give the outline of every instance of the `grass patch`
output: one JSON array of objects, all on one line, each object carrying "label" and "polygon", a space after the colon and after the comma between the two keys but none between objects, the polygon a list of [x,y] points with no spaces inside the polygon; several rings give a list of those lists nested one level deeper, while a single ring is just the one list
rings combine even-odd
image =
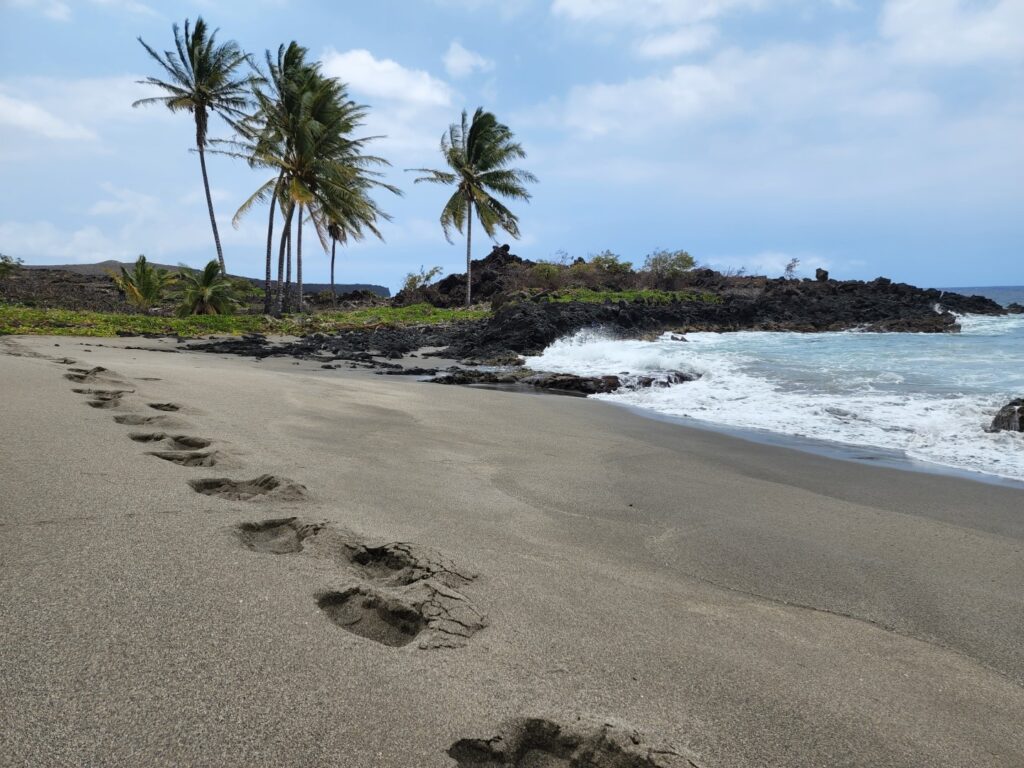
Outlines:
[{"label": "grass patch", "polygon": [[486,310],[440,309],[425,303],[403,307],[373,307],[346,311],[287,316],[279,319],[258,315],[226,315],[174,317],[76,311],[0,305],[0,335],[22,334],[107,337],[123,334],[144,334],[177,335],[188,338],[210,335],[237,335],[252,333],[299,336],[311,333],[329,333],[342,330],[375,327],[399,327],[411,325],[432,325],[484,318],[490,314]]},{"label": "grass patch", "polygon": [[673,303],[694,302],[708,304],[721,304],[722,298],[717,294],[686,291],[664,291],[649,289],[638,290],[606,291],[583,288],[573,288],[555,291],[540,300],[561,303],[575,302],[594,303],[614,302],[641,303],[651,305],[665,305]]}]

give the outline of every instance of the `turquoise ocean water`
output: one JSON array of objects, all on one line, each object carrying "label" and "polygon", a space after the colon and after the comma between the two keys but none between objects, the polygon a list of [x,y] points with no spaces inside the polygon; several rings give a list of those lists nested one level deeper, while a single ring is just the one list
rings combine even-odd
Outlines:
[{"label": "turquoise ocean water", "polygon": [[[749,332],[687,334],[688,342],[673,341],[667,336],[651,342],[616,340],[592,331],[559,340],[527,364],[537,369],[585,374],[647,374],[676,369],[701,373],[701,380],[668,388],[616,393],[598,397],[665,416],[680,417],[696,425],[721,428],[757,439],[771,439],[798,446],[840,447],[839,455],[866,460],[886,459],[923,469],[950,469],[1024,482],[1024,434],[985,432],[996,410],[1011,399],[1024,396],[1024,314],[1002,317],[962,316],[960,334],[883,334],[852,332],[810,334]],[[986,295],[1003,304],[1024,301],[1024,287],[956,289],[960,292]]]}]

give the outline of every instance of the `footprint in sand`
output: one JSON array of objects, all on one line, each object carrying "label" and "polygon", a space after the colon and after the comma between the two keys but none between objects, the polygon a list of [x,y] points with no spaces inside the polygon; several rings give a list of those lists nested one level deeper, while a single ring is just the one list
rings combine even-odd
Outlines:
[{"label": "footprint in sand", "polygon": [[200,451],[179,450],[175,451],[152,451],[147,454],[172,463],[187,467],[211,467],[216,465],[219,461],[219,455],[217,451]]},{"label": "footprint in sand", "polygon": [[391,647],[401,647],[416,641],[419,648],[461,648],[472,635],[487,626],[487,617],[464,595],[455,589],[475,580],[476,574],[457,568],[442,555],[401,542],[370,546],[353,533],[322,523],[310,523],[293,516],[236,525],[235,532],[242,544],[253,551],[276,555],[302,554],[340,565],[360,583],[343,589],[321,592],[316,597],[317,606],[330,621],[349,632]]},{"label": "footprint in sand", "polygon": [[377,592],[366,586],[354,586],[343,591],[323,593],[317,599],[317,605],[331,621],[349,632],[391,647],[402,647],[412,642],[427,627],[427,620],[420,610],[399,600]]},{"label": "footprint in sand", "polygon": [[306,496],[305,486],[281,477],[265,474],[251,480],[236,481],[226,478],[209,478],[189,481],[192,488],[198,493],[230,500],[247,501],[255,501],[265,498],[272,498],[278,501],[298,501]]},{"label": "footprint in sand", "polygon": [[496,736],[488,739],[461,739],[448,749],[447,754],[456,761],[459,768],[699,768],[699,764],[682,750],[648,744],[638,731],[627,726],[598,722],[588,727],[579,723],[564,725],[544,718],[523,718],[506,722]]},{"label": "footprint in sand", "polygon": [[295,517],[289,517],[253,523],[242,523],[236,526],[236,532],[243,545],[256,552],[275,554],[289,554],[301,552],[303,548],[302,541],[316,533],[324,526],[315,524],[305,524]]},{"label": "footprint in sand", "polygon": [[171,417],[160,415],[148,416],[140,414],[122,414],[114,417],[114,421],[119,424],[131,426],[163,426],[167,427],[182,426],[180,420]]},{"label": "footprint in sand", "polygon": [[76,393],[89,395],[93,398],[87,401],[87,405],[94,408],[106,409],[119,408],[121,405],[121,400],[124,395],[133,393],[134,390],[100,389],[87,388],[76,388],[71,391]]},{"label": "footprint in sand", "polygon": [[172,403],[149,403],[148,406],[155,410],[167,412],[175,412],[180,410],[182,406]]},{"label": "footprint in sand", "polygon": [[136,442],[145,443],[162,442],[168,449],[179,450],[195,450],[209,447],[213,441],[206,438],[183,435],[171,435],[165,432],[137,432],[129,434],[129,438]]}]

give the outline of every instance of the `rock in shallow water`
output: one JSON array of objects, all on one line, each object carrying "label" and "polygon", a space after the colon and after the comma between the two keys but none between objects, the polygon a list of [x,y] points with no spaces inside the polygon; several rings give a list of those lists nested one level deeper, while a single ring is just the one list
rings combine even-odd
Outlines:
[{"label": "rock in shallow water", "polygon": [[1012,401],[999,410],[991,424],[989,430],[994,432],[1001,431],[1011,431],[1024,432],[1024,398],[1019,398]]}]

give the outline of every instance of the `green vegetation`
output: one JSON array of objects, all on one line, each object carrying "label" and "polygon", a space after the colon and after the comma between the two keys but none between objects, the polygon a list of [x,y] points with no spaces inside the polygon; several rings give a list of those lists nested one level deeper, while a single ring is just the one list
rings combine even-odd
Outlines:
[{"label": "green vegetation", "polygon": [[0,335],[20,334],[110,337],[119,333],[177,335],[188,338],[217,334],[239,335],[246,333],[258,333],[282,335],[300,335],[318,332],[327,333],[349,329],[383,326],[433,325],[486,318],[489,314],[486,310],[440,309],[425,303],[403,307],[374,307],[348,311],[289,316],[279,319],[258,315],[197,315],[186,317],[173,317],[73,311],[0,305]]},{"label": "green vegetation", "polygon": [[223,274],[217,261],[212,259],[201,272],[184,271],[179,274],[181,285],[181,302],[176,311],[179,316],[200,315],[222,315],[231,314],[239,304],[232,281]]},{"label": "green vegetation", "polygon": [[648,254],[645,260],[643,270],[659,281],[673,281],[683,276],[695,267],[695,260],[686,250],[671,251],[660,249]]},{"label": "green vegetation", "polygon": [[23,263],[22,259],[11,257],[5,254],[0,254],[0,279],[4,279],[15,271],[20,268]]},{"label": "green vegetation", "polygon": [[176,50],[165,51],[163,56],[139,38],[139,42],[169,77],[169,82],[148,76],[142,83],[157,87],[165,95],[141,99],[133,103],[134,107],[160,103],[173,112],[186,111],[192,114],[195,123],[196,141],[209,213],[220,270],[227,273],[213,206],[205,160],[210,112],[219,115],[232,126],[242,118],[249,103],[250,76],[238,77],[237,70],[250,59],[233,40],[219,45],[215,43],[216,30],[210,32],[200,16],[192,30],[186,18],[183,34],[177,24],[172,25]]},{"label": "green vegetation", "polygon": [[411,272],[406,274],[401,292],[411,294],[430,284],[442,271],[441,266],[435,266],[426,271],[421,264],[419,272],[415,273]]},{"label": "green vegetation", "polygon": [[643,303],[653,305],[662,305],[677,302],[697,302],[707,304],[721,304],[722,298],[716,294],[685,291],[666,291],[647,289],[613,291],[609,290],[595,290],[587,288],[572,288],[554,292],[540,297],[542,301],[565,303],[572,302],[596,303],[613,302]]},{"label": "green vegetation", "polygon": [[142,311],[147,312],[162,302],[166,290],[177,282],[179,276],[167,270],[149,265],[144,255],[139,255],[132,270],[121,267],[120,274],[108,272],[119,291],[123,293],[127,302]]},{"label": "green vegetation", "polygon": [[441,151],[449,170],[409,169],[427,175],[415,179],[415,183],[425,182],[457,186],[442,211],[440,220],[446,239],[451,242],[450,232],[453,227],[461,233],[466,225],[466,307],[471,306],[471,264],[472,222],[474,210],[487,235],[492,238],[499,227],[514,238],[519,238],[518,218],[493,195],[529,202],[530,196],[524,184],[537,182],[536,177],[530,172],[508,167],[513,160],[525,158],[526,154],[508,127],[498,122],[494,115],[479,107],[470,122],[466,111],[462,111],[461,124],[452,123],[441,139]]}]

